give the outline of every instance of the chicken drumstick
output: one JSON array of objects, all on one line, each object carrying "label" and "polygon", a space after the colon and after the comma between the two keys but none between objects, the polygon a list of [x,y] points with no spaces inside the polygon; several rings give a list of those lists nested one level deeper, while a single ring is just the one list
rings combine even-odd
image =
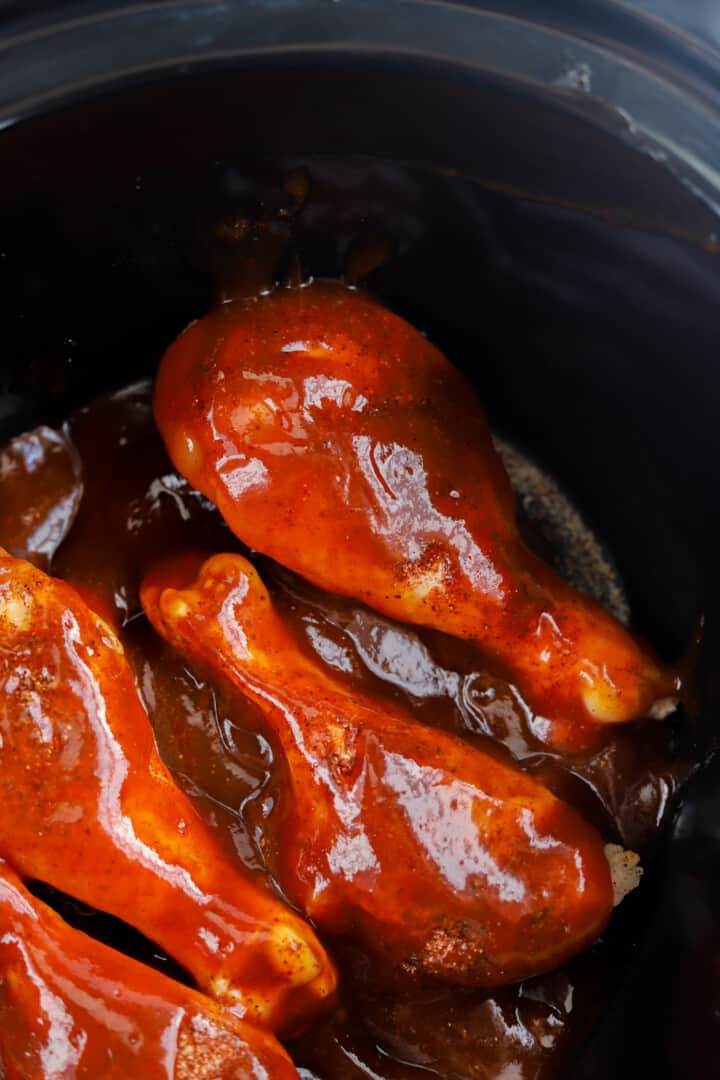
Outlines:
[{"label": "chicken drumstick", "polygon": [[277,1080],[290,1080],[298,1075],[282,1047],[270,1033],[239,1020],[202,995],[88,937],[67,925],[57,914],[30,894],[7,864],[0,859],[0,1073],[12,1080],[124,1080],[136,1074],[146,1080],[189,1080],[193,1077],[211,1077],[215,1080],[253,1080],[262,1075]]},{"label": "chicken drumstick", "polygon": [[596,603],[578,594],[524,546],[519,536],[509,480],[492,443],[483,411],[470,386],[446,358],[411,326],[366,295],[335,284],[321,283],[226,305],[191,325],[167,351],[156,382],[156,419],[176,467],[199,490],[214,501],[239,539],[330,591],[356,597],[389,616],[476,641],[505,677],[518,684],[538,715],[535,732],[549,744],[570,751],[593,741],[599,725],[666,713],[674,706],[675,678],[662,671],[650,653]]},{"label": "chicken drumstick", "polygon": [[398,709],[380,704],[345,686],[302,651],[275,610],[254,568],[240,555],[188,556],[154,567],[141,586],[142,603],[155,628],[182,653],[257,705],[282,751],[287,774],[280,793],[270,866],[285,891],[322,929],[360,937],[389,972],[427,975],[466,985],[491,986],[514,981],[554,967],[595,939],[608,921],[616,891],[624,886],[611,866],[619,852],[606,852],[599,834],[572,809],[523,772],[469,746],[458,738],[420,724]]},{"label": "chicken drumstick", "polygon": [[106,623],[66,584],[51,578],[24,561],[0,553],[0,855],[8,859],[22,877],[42,880],[136,926],[189,970],[202,988],[249,1017],[291,1031],[324,1005],[336,985],[333,966],[308,924],[231,862],[162,764],[121,643]]}]

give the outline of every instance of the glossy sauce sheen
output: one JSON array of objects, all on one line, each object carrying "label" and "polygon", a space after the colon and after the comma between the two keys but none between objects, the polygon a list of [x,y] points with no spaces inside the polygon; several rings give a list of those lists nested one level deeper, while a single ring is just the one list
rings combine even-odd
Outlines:
[{"label": "glossy sauce sheen", "polygon": [[0,453],[0,489],[2,496],[0,507],[0,533],[3,545],[20,557],[28,558],[43,569],[48,567],[58,548],[67,535],[78,511],[83,492],[81,463],[72,443],[64,433],[42,426],[13,439]]},{"label": "glossy sauce sheen", "polygon": [[351,691],[304,655],[274,608],[258,574],[243,556],[217,554],[206,561],[190,555],[160,564],[145,578],[141,593],[144,609],[156,629],[186,657],[257,705],[282,752],[287,778],[266,844],[275,876],[294,901],[321,929],[356,936],[390,975],[424,975],[468,986],[500,986],[555,967],[596,938],[608,921],[613,901],[610,868],[598,833],[530,777],[440,731],[429,729],[398,709]]},{"label": "glossy sauce sheen", "polygon": [[[162,754],[228,852],[242,860],[249,872],[265,878],[257,848],[263,823],[277,800],[282,778],[254,707],[227,699],[158,638],[141,615],[137,590],[143,573],[159,556],[199,547],[209,552],[230,549],[235,541],[217,513],[174,473],[152,421],[150,383],[141,383],[90,404],[72,419],[69,430],[82,460],[85,494],[69,537],[56,554],[51,570],[91,592],[119,633],[151,717]],[[508,761],[513,755],[599,826],[605,837],[646,852],[688,763],[674,756],[666,725],[646,724],[640,732],[608,727],[595,748],[570,760],[551,754],[534,733],[532,711],[514,686],[483,672],[473,647],[440,635],[400,626],[347,599],[329,595],[268,563],[259,563],[276,605],[310,656],[317,658],[349,687],[412,710],[425,723],[462,734],[469,743]],[[387,994],[373,984],[372,966],[362,948],[332,942],[344,982],[344,1005],[290,1047],[303,1076],[331,1080],[356,1080],[371,1076],[388,1080],[451,1075],[468,1080],[496,1080],[509,1074],[522,1080],[550,1076],[602,1007],[624,947],[610,939],[553,973],[491,992],[432,987]],[[35,483],[28,477],[27,496],[31,503]]]},{"label": "glossy sauce sheen", "polygon": [[204,1077],[216,1080],[257,1080],[269,1076],[282,1080],[298,1075],[274,1036],[239,1020],[202,995],[146,967],[68,926],[51,910],[29,893],[7,864],[0,859],[0,1061],[5,1061],[8,1080],[33,1076],[49,1080],[71,1077],[86,1080],[125,1080],[135,1074],[146,1080],[190,1080]]},{"label": "glossy sauce sheen", "polygon": [[174,464],[184,476],[218,506],[229,525],[243,541],[325,589],[360,599],[388,616],[467,639],[483,650],[493,669],[517,683],[536,711],[536,730],[549,747],[573,751],[593,744],[602,725],[669,713],[676,700],[675,676],[662,670],[650,653],[596,604],[571,589],[524,545],[517,529],[512,491],[473,389],[441,353],[414,328],[367,295],[334,283],[318,283],[224,305],[191,325],[165,353],[156,382],[155,415]]},{"label": "glossy sauce sheen", "polygon": [[0,551],[0,790],[3,812],[0,822],[0,851],[25,878],[36,878],[128,921],[157,942],[192,973],[200,986],[218,999],[276,1028],[295,1032],[321,1009],[335,988],[334,968],[310,928],[228,858],[186,797],[178,791],[155,749],[150,722],[139,698],[124,650],[111,628],[66,584]]}]

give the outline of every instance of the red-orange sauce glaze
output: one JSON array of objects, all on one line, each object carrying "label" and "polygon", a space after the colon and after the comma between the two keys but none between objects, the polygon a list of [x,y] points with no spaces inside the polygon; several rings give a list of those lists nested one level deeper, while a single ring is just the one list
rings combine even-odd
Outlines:
[{"label": "red-orange sauce glaze", "polygon": [[474,391],[440,352],[416,330],[366,294],[332,283],[320,283],[226,304],[190,326],[166,352],[156,381],[155,416],[178,471],[218,506],[229,525],[244,542],[328,590],[355,597],[393,618],[430,627],[476,642],[498,673],[514,681],[536,710],[536,729],[548,746],[575,750],[596,740],[598,726],[671,712],[676,697],[675,676],[661,669],[651,653],[594,602],[578,594],[521,543],[511,489]]},{"label": "red-orange sauce glaze", "polygon": [[132,1075],[151,1080],[258,1080],[262,1077],[287,1080],[298,1075],[286,1053],[270,1033],[238,1019],[206,997],[69,927],[56,913],[30,894],[7,864],[0,859],[0,1058],[7,1080],[74,1078],[78,1080],[125,1080]]},{"label": "red-orange sauce glaze", "polygon": [[124,649],[112,629],[66,584],[0,551],[0,852],[25,878],[36,878],[129,921],[187,967],[203,988],[220,1000],[273,1027],[295,1032],[325,1006],[335,987],[334,968],[309,926],[229,859],[160,760]]},{"label": "red-orange sauce glaze", "polygon": [[523,772],[464,744],[460,738],[426,727],[399,709],[352,691],[303,653],[277,613],[257,572],[243,556],[218,554],[208,560],[187,555],[153,569],[143,584],[141,595],[146,614],[165,639],[215,679],[222,679],[257,706],[282,751],[287,778],[272,829],[270,865],[287,894],[325,931],[358,936],[382,969],[473,986],[499,986],[555,967],[596,938],[609,919],[614,899],[610,868],[599,834],[572,809]]},{"label": "red-orange sauce glaze", "polygon": [[[228,552],[236,542],[214,508],[173,471],[153,422],[149,381],[97,399],[69,419],[69,434],[81,460],[84,495],[67,538],[52,556],[51,573],[67,579],[99,605],[121,640],[153,725],[160,752],[232,860],[261,881],[265,881],[262,838],[285,783],[284,771],[255,708],[211,684],[156,635],[141,613],[138,594],[141,576],[157,559],[192,548]],[[674,754],[669,726],[650,722],[640,728],[606,725],[596,748],[569,758],[550,753],[535,733],[532,711],[514,686],[486,673],[472,644],[391,622],[352,600],[323,592],[265,562],[260,566],[275,605],[305,651],[350,689],[414,712],[419,720],[438,729],[461,734],[467,743],[506,761],[517,760],[574,805],[608,837],[646,854],[688,764]],[[489,992],[419,983],[389,993],[376,985],[374,964],[363,947],[334,938],[328,944],[341,971],[342,998],[335,1012],[288,1046],[304,1080],[402,1080],[452,1076],[462,1080],[546,1080],[553,1075],[602,1009],[626,954],[625,937],[612,929],[609,938],[552,973]],[[57,502],[66,507],[73,462],[48,461],[48,468],[12,476],[14,504],[33,529],[38,490],[50,516],[54,484]],[[82,927],[101,935],[105,919],[83,915]],[[33,549],[24,536],[12,537],[18,554]],[[135,954],[151,961],[158,949],[150,945]],[[132,919],[132,903],[122,917]]]}]

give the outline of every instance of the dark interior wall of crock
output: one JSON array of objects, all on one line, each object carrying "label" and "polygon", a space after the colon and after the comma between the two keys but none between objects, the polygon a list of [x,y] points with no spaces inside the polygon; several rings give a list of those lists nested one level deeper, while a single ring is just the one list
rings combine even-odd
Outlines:
[{"label": "dark interior wall of crock", "polygon": [[310,182],[306,206],[293,222],[291,243],[305,271],[317,275],[342,273],[351,245],[364,237],[383,237],[392,255],[368,280],[379,293],[436,339],[474,380],[497,428],[524,443],[574,490],[610,544],[629,583],[637,624],[670,653],[682,646],[703,604],[704,576],[716,514],[710,481],[720,463],[720,435],[716,421],[719,289],[713,215],[664,168],[634,146],[618,117],[585,112],[576,95],[555,98],[492,80],[465,79],[416,64],[380,68],[347,65],[240,69],[129,88],[22,123],[2,133],[0,241],[3,304],[0,418],[5,433],[62,412],[98,391],[154,369],[167,341],[212,301],[217,285],[217,261],[206,241],[211,223],[276,199],[285,169],[305,165]]}]

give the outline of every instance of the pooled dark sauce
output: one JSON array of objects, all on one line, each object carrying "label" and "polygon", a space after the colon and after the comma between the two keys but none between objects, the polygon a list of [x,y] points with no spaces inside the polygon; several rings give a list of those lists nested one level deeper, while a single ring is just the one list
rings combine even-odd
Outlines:
[{"label": "pooled dark sauce", "polygon": [[[213,507],[173,472],[152,419],[150,383],[144,381],[94,401],[68,420],[65,468],[56,453],[27,470],[24,488],[16,468],[12,474],[13,509],[21,515],[23,491],[29,512],[40,489],[46,518],[69,501],[67,477],[74,474],[83,501],[59,550],[36,552],[37,561],[79,588],[116,625],[131,658],[162,756],[231,852],[254,873],[263,875],[260,834],[273,797],[273,751],[251,706],[225,700],[155,636],[141,611],[137,592],[142,573],[156,557],[185,549],[236,550],[240,547]],[[487,751],[516,759],[600,825],[607,840],[618,840],[646,857],[689,762],[674,752],[671,726],[656,723],[609,731],[605,742],[591,754],[564,760],[545,751],[533,733],[533,716],[515,688],[479,670],[475,650],[458,640],[397,625],[353,602],[326,594],[262,559],[261,571],[302,643],[343,678],[382,698],[400,701],[425,723],[458,732]],[[607,937],[562,970],[490,993],[422,986],[408,996],[386,995],[374,985],[371,964],[355,946],[335,941],[329,944],[343,974],[343,997],[336,1013],[289,1047],[303,1077],[331,1080],[425,1076],[517,1080],[555,1075],[602,1008],[628,944],[614,941],[612,927]],[[127,941],[118,941],[150,961],[158,950]],[[14,532],[11,545],[33,556],[31,545]],[[73,471],[76,452],[82,464],[82,479]],[[82,927],[92,933],[92,917],[83,915]],[[548,545],[547,529],[537,543]]]},{"label": "pooled dark sauce", "polygon": [[44,570],[48,567],[57,549],[67,535],[77,513],[83,495],[82,468],[78,454],[65,434],[48,427],[41,426],[13,439],[0,452],[0,489],[2,496],[0,507],[0,534],[6,547],[11,548],[19,556],[27,558]]}]

